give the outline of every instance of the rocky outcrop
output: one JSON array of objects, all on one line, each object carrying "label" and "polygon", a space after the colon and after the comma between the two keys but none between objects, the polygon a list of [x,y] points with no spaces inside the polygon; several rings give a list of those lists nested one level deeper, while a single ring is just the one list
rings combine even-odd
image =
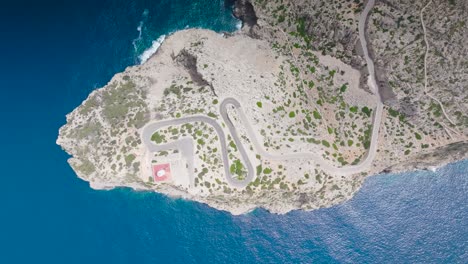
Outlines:
[{"label": "rocky outcrop", "polygon": [[244,27],[245,26],[251,28],[258,24],[257,23],[258,18],[257,17],[253,6],[249,0],[236,0],[234,6],[233,12],[234,16],[242,21]]},{"label": "rocky outcrop", "polygon": [[[106,87],[94,91],[84,103],[67,116],[67,124],[61,128],[57,142],[72,157],[69,161],[79,177],[89,182],[92,188],[105,189],[121,186],[154,191],[174,197],[180,197],[204,203],[239,215],[260,206],[278,214],[297,209],[308,210],[331,206],[351,198],[360,187],[366,176],[382,172],[392,172],[432,168],[467,157],[468,141],[464,129],[466,93],[458,86],[463,79],[441,79],[457,88],[452,91],[441,90],[437,79],[439,72],[429,76],[436,85],[430,87],[435,94],[452,104],[449,114],[458,116],[456,125],[442,126],[441,112],[434,103],[421,108],[419,102],[424,102],[421,87],[415,86],[402,91],[387,79],[405,76],[397,62],[404,65],[401,58],[387,54],[387,37],[380,42],[372,32],[369,46],[374,48],[378,79],[381,86],[395,88],[395,104],[399,110],[378,107],[376,96],[368,89],[366,66],[358,47],[357,20],[363,4],[354,2],[346,5],[315,0],[254,1],[235,0],[233,13],[243,22],[243,30],[223,36],[212,31],[193,29],[176,32],[166,39],[157,54],[142,65],[127,68],[125,72],[115,76]],[[221,162],[220,134],[204,122],[185,121],[200,115],[218,122],[226,135],[229,166]],[[227,180],[225,169],[240,181],[245,180],[244,156],[239,154],[239,144],[243,144],[255,172],[247,186],[240,187]],[[241,106],[227,109],[227,114],[242,141],[234,143],[224,120],[220,118],[220,106],[229,97],[236,98]],[[370,148],[374,121],[380,126],[376,157],[368,162],[363,162]],[[160,182],[153,174],[154,165],[171,164],[175,176]],[[160,128],[144,137],[142,131],[149,122],[164,123]],[[438,119],[421,125],[416,116],[439,114]],[[421,81],[417,73],[411,80],[405,78],[394,81],[400,85]],[[152,141],[169,149],[160,151],[151,148]],[[361,168],[344,174],[345,166],[353,166]],[[311,153],[317,157],[308,159],[298,153]],[[370,20],[369,27],[378,28],[380,24]],[[408,65],[418,65],[418,54]],[[247,133],[246,124],[252,124],[252,133]],[[246,113],[245,121],[239,113],[240,109]],[[450,134],[452,138],[441,136],[440,132]],[[277,157],[292,154],[295,158]],[[252,144],[257,136],[260,144]],[[142,144],[142,137],[151,144]],[[403,71],[410,71],[406,65]]]},{"label": "rocky outcrop", "polygon": [[[370,15],[368,26],[369,38],[373,52],[378,78],[381,82],[381,87],[388,91],[383,98],[388,106],[404,114],[411,123],[420,128],[426,134],[431,135],[439,140],[462,138],[468,136],[468,101],[466,95],[468,83],[468,73],[466,69],[468,53],[466,46],[468,35],[466,13],[468,9],[468,1],[423,1],[401,0],[388,0],[384,1],[376,1],[375,11]],[[427,32],[423,31],[423,21]]]},{"label": "rocky outcrop", "polygon": [[428,152],[419,153],[410,157],[405,161],[387,168],[382,171],[384,173],[389,173],[402,172],[416,170],[432,170],[440,167],[452,162],[465,159],[468,159],[468,141],[462,141],[464,142],[459,142],[440,147]]},{"label": "rocky outcrop", "polygon": [[242,28],[247,31],[250,36],[253,37],[257,37],[257,36],[254,32],[254,27],[258,25],[257,24],[258,19],[256,13],[252,4],[249,0],[236,0],[234,3],[233,14],[235,17],[242,21]]},{"label": "rocky outcrop", "polygon": [[203,87],[204,86],[209,86],[214,96],[215,95],[216,97],[216,93],[212,85],[206,80],[203,77],[200,73],[197,68],[197,57],[185,49],[182,49],[176,56],[172,56],[173,60],[178,64],[185,68],[189,74],[191,78],[192,81],[199,86]]}]

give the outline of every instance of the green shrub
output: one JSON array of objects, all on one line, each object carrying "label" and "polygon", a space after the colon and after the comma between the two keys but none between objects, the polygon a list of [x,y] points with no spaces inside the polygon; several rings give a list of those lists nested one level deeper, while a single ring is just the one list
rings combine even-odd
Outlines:
[{"label": "green shrub", "polygon": [[362,112],[368,116],[369,118],[371,115],[371,111],[373,110],[370,109],[366,106],[362,108]]},{"label": "green shrub", "polygon": [[131,165],[131,163],[135,160],[136,156],[132,154],[125,156],[125,160],[126,164],[127,167]]},{"label": "green shrub", "polygon": [[258,165],[256,168],[256,175],[259,176],[261,174],[262,170],[262,165]]},{"label": "green shrub", "polygon": [[236,159],[233,164],[230,166],[230,170],[231,174],[235,174],[239,176],[241,176],[245,173],[243,165],[239,159]]},{"label": "green shrub", "polygon": [[347,88],[347,84],[343,84],[340,89],[341,94],[342,93],[345,92]]},{"label": "green shrub", "polygon": [[322,140],[322,145],[326,147],[330,147],[330,143],[328,141],[324,140]]},{"label": "green shrub", "polygon": [[157,143],[158,144],[163,143],[161,142],[165,141],[165,139],[164,135],[162,135],[157,132],[156,132],[152,135],[151,140]]},{"label": "green shrub", "polygon": [[322,117],[319,113],[318,111],[314,110],[313,113],[314,118],[317,119],[321,119]]},{"label": "green shrub", "polygon": [[237,147],[235,143],[232,141],[230,141],[229,146],[233,148],[235,152],[236,150],[237,152]]},{"label": "green shrub", "polygon": [[416,132],[415,131],[415,136],[417,140],[421,140],[422,138],[420,134]]},{"label": "green shrub", "polygon": [[390,107],[388,111],[389,113],[392,117],[397,117],[399,114],[399,112],[395,110],[394,110],[391,108]]},{"label": "green shrub", "polygon": [[285,16],[284,15],[280,15],[278,18],[278,23],[281,23],[285,21]]}]

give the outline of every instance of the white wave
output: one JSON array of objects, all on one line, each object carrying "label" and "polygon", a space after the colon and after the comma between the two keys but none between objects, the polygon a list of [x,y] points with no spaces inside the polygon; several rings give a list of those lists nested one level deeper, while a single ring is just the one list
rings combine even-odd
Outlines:
[{"label": "white wave", "polygon": [[242,27],[242,21],[238,20],[240,21],[237,21],[236,26],[237,30],[240,30]]},{"label": "white wave", "polygon": [[142,32],[144,24],[144,22],[148,16],[149,12],[148,8],[147,10],[146,8],[142,14],[142,19],[139,23],[138,27],[137,28],[138,33],[138,37],[133,40],[132,43],[134,47],[135,52],[137,52],[138,49],[137,44],[142,38]]},{"label": "white wave", "polygon": [[152,41],[152,46],[146,50],[139,56],[140,64],[142,64],[146,62],[153,54],[155,54],[165,39],[166,37],[166,35],[162,35],[156,40]]},{"label": "white wave", "polygon": [[134,47],[135,52],[137,52],[137,44],[142,38],[142,30],[144,23],[143,21],[140,21],[139,26],[138,25],[137,30],[139,33],[138,37],[133,40],[132,43]]}]

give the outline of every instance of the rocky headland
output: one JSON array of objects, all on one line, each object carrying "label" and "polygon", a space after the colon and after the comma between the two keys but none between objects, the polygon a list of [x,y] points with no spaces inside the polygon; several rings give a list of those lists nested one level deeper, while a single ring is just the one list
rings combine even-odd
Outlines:
[{"label": "rocky headland", "polygon": [[243,21],[242,29],[232,34],[220,34],[209,30],[191,29],[179,31],[167,37],[156,53],[142,65],[133,66],[115,75],[105,87],[95,90],[83,103],[67,116],[67,123],[60,130],[57,142],[72,157],[68,160],[77,175],[96,189],[111,189],[119,186],[151,191],[204,203],[237,215],[261,207],[275,213],[285,213],[294,209],[310,210],[330,206],[350,199],[359,189],[366,177],[380,173],[434,168],[468,157],[467,72],[468,65],[466,17],[467,5],[461,1],[378,1],[375,5],[358,1],[327,1],[309,0],[257,1],[239,0],[234,2],[234,15]]}]

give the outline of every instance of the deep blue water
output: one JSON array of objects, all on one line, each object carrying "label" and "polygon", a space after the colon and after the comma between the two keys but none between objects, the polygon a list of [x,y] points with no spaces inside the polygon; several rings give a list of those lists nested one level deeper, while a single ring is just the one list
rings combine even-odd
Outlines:
[{"label": "deep blue water", "polygon": [[[125,189],[109,191],[94,191],[84,182],[78,179],[66,162],[67,156],[55,143],[58,129],[65,121],[65,115],[79,105],[94,88],[102,86],[117,72],[138,62],[138,57],[158,36],[187,26],[232,31],[237,23],[222,0],[108,1],[5,1],[0,4],[0,111],[1,119],[0,172],[2,188],[0,192],[0,263],[373,263],[465,263],[468,258],[468,161],[460,162],[441,169],[437,172],[420,172],[395,175],[382,175],[370,178],[359,193],[350,201],[336,207],[310,212],[294,212],[280,216],[261,210],[242,216],[235,217],[200,204],[181,200],[175,200],[153,193],[140,193]],[[137,29],[142,24],[141,39]]]}]

